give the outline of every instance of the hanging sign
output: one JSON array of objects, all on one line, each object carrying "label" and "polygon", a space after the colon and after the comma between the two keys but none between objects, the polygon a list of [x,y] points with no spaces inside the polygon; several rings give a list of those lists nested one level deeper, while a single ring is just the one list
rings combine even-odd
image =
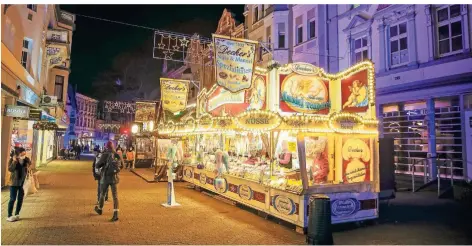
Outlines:
[{"label": "hanging sign", "polygon": [[51,68],[57,66],[62,66],[63,62],[67,59],[67,47],[64,45],[56,44],[52,44],[47,47],[46,53],[47,52],[48,61],[49,65]]},{"label": "hanging sign", "polygon": [[154,102],[141,102],[137,101],[136,104],[135,118],[135,122],[147,122],[154,121],[155,119],[156,107],[156,103]]},{"label": "hanging sign", "polygon": [[161,97],[163,109],[174,113],[181,111],[185,109],[187,105],[189,86],[189,80],[179,80],[167,78],[160,78],[161,86]]},{"label": "hanging sign", "polygon": [[29,107],[25,106],[7,105],[6,104],[5,116],[13,117],[18,118],[28,118],[29,116]]},{"label": "hanging sign", "polygon": [[245,130],[256,130],[262,131],[271,130],[279,126],[281,122],[281,119],[279,115],[275,113],[267,111],[249,111],[242,114],[236,120],[239,127]]},{"label": "hanging sign", "polygon": [[213,35],[214,45],[214,53],[216,65],[215,74],[217,80],[217,84],[225,88],[233,93],[251,88],[254,69],[255,59],[255,53],[257,49],[257,42],[243,39],[233,39],[227,36]]}]

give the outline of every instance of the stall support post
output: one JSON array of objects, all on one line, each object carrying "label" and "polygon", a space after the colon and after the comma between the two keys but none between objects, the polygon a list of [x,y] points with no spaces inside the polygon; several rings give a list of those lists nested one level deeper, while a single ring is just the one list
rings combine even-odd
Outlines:
[{"label": "stall support post", "polygon": [[331,224],[331,207],[330,198],[326,196],[322,195],[315,195],[314,199],[310,203],[309,214],[308,229],[306,239],[306,243],[310,245],[334,245]]},{"label": "stall support post", "polygon": [[180,204],[176,202],[175,197],[174,186],[173,179],[173,175],[172,166],[170,165],[168,165],[168,169],[167,174],[168,178],[167,189],[167,202],[162,204],[162,206],[167,207],[172,207],[181,206]]}]

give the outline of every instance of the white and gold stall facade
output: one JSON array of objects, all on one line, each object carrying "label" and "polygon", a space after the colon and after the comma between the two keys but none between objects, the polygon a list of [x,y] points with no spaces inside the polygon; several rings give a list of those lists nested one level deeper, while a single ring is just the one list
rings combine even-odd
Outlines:
[{"label": "white and gold stall facade", "polygon": [[[330,197],[333,223],[374,219],[378,217],[379,170],[378,123],[375,112],[375,92],[374,65],[369,61],[365,61],[337,74],[327,74],[320,68],[304,63],[296,63],[274,68],[271,70],[255,67],[251,88],[233,93],[220,86],[216,85],[208,91],[204,89],[199,95],[195,114],[175,121],[160,122],[157,129],[161,139],[178,139],[178,158],[183,168],[183,179],[204,189],[294,224],[301,228],[307,227],[310,200],[317,194],[324,194]],[[159,151],[160,157],[165,159],[167,145],[162,145]]]}]

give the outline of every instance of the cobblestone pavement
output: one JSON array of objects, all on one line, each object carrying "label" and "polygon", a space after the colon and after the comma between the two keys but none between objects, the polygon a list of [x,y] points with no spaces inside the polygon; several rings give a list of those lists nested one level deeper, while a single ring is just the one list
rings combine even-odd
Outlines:
[{"label": "cobblestone pavement", "polygon": [[[41,187],[39,192],[25,199],[20,221],[13,223],[6,222],[6,215],[8,191],[2,191],[2,220],[1,224],[2,244],[304,244],[306,238],[287,227],[262,218],[250,212],[222,202],[187,188],[185,183],[176,183],[176,200],[184,206],[176,208],[165,208],[160,205],[166,198],[165,183],[148,183],[125,169],[122,173],[119,188],[120,210],[120,221],[113,223],[107,221],[112,215],[112,203],[106,203],[103,216],[96,215],[93,211],[96,195],[96,185],[91,174],[91,161],[56,161],[41,169],[39,176]],[[450,201],[438,200],[423,194],[415,196],[403,193],[381,212],[380,224],[358,228],[351,226],[336,227],[334,238],[336,244],[471,244],[471,225],[472,217],[469,211],[462,206]]]}]

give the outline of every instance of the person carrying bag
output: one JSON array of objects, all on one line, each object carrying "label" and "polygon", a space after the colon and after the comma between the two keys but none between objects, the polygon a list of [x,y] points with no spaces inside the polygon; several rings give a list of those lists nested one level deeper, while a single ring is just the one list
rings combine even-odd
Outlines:
[{"label": "person carrying bag", "polygon": [[118,195],[117,186],[119,182],[119,178],[120,166],[123,165],[123,161],[122,156],[115,151],[113,144],[110,140],[106,145],[106,151],[102,155],[100,159],[96,164],[96,168],[100,168],[102,169],[100,181],[101,192],[100,195],[99,204],[95,208],[95,212],[101,216],[105,198],[105,194],[109,186],[111,189],[113,198],[114,210],[113,216],[110,221],[114,222],[118,220],[118,213],[119,209],[118,204]]},{"label": "person carrying bag", "polygon": [[[11,156],[8,165],[8,170],[11,174],[10,179],[11,184],[10,189],[10,198],[8,206],[8,216],[7,221],[12,222],[16,221],[20,219],[19,214],[21,210],[25,193],[30,190],[30,186],[35,186],[31,183],[32,179],[31,178],[27,178],[28,174],[28,170],[31,164],[31,160],[26,156],[26,152],[24,148],[17,148]],[[15,216],[13,216],[13,209],[16,201],[16,207]]]}]

